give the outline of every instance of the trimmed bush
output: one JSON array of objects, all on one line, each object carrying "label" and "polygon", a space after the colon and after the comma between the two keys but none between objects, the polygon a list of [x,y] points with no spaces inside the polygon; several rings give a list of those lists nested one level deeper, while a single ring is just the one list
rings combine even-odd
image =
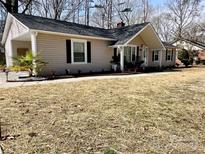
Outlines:
[{"label": "trimmed bush", "polygon": [[179,51],[178,55],[178,59],[186,66],[184,67],[188,67],[188,66],[193,64],[193,54],[187,50],[183,49],[180,51]]}]

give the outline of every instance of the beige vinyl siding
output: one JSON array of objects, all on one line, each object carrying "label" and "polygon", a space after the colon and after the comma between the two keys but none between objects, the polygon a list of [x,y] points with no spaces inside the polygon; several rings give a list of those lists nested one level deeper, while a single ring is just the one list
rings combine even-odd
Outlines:
[{"label": "beige vinyl siding", "polygon": [[130,43],[129,41],[129,45],[136,45],[141,46],[142,44],[146,46],[146,44],[140,35],[138,35],[138,36],[134,38]]},{"label": "beige vinyl siding", "polygon": [[12,41],[13,47],[13,56],[15,57],[17,54],[17,49],[20,48],[28,48],[26,49],[31,50],[31,42],[29,41]]},{"label": "beige vinyl siding", "polygon": [[167,66],[174,66],[176,63],[176,49],[173,49],[173,54],[172,61],[166,61],[166,51],[163,52],[163,56],[161,57],[163,57],[162,62],[162,66],[166,67]]},{"label": "beige vinyl siding", "polygon": [[12,64],[12,57],[14,56],[12,52],[13,50],[12,44],[12,40],[16,37],[17,37],[22,34],[28,31],[29,30],[25,27],[15,19],[14,18],[10,26],[10,30],[9,30],[7,38],[5,44],[5,52],[6,56],[7,66],[11,66]]},{"label": "beige vinyl siding", "polygon": [[80,69],[81,72],[91,72],[89,71],[96,72],[101,71],[104,69],[105,71],[110,70],[111,66],[110,62],[112,59],[113,53],[113,49],[108,47],[110,43],[109,41],[99,40],[87,39],[89,40],[86,40],[91,42],[91,63],[85,64],[68,64],[67,62],[66,49],[66,40],[77,39],[79,38],[72,38],[64,36],[53,35],[49,34],[38,33],[37,40],[38,51],[43,59],[44,61],[48,63],[45,67],[43,71],[46,74],[51,74],[49,73],[54,72],[57,74],[65,74],[65,69],[70,69],[72,74],[73,73],[77,73]]},{"label": "beige vinyl siding", "polygon": [[[153,49],[149,49],[148,62],[148,66],[153,67],[159,67],[160,65],[160,61],[161,55],[160,57],[161,52],[160,54],[161,51],[159,51],[159,60],[156,62],[152,61],[152,57]],[[163,51],[162,50],[162,52],[163,52]]]}]

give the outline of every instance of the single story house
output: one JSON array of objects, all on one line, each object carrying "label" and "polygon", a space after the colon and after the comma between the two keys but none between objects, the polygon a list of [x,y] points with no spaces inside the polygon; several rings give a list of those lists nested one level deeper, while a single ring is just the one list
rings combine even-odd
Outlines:
[{"label": "single story house", "polygon": [[13,57],[20,55],[24,55],[29,50],[33,51],[33,55],[40,55],[43,61],[47,63],[42,72],[44,74],[48,74],[53,71],[57,74],[65,74],[65,70],[68,69],[73,73],[83,72],[91,72],[109,71],[111,68],[111,61],[119,56],[118,60],[121,71],[125,71],[128,64],[132,64],[141,62],[144,67],[153,67],[174,66],[176,58],[176,49],[172,46],[167,46],[162,43],[151,23],[144,23],[127,26],[123,26],[123,24],[118,24],[118,28],[110,29],[106,29],[89,26],[68,22],[50,19],[41,17],[22,14],[11,14],[9,13],[6,20],[6,23],[3,35],[2,42],[5,45],[6,59],[7,66],[13,66]]}]

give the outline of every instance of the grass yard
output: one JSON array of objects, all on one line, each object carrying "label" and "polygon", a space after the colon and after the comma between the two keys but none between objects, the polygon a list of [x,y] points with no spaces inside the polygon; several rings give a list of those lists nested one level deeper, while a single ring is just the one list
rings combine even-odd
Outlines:
[{"label": "grass yard", "polygon": [[164,75],[119,79],[85,81],[73,83],[43,85],[5,89],[0,89],[0,113],[2,124],[2,137],[8,136],[6,140],[0,141],[0,145],[4,147],[6,154],[12,153],[21,154],[27,153],[30,154],[37,153],[41,154],[46,153],[71,153],[75,154],[84,153],[108,153],[114,151],[118,153],[205,153],[205,68],[192,68]]}]

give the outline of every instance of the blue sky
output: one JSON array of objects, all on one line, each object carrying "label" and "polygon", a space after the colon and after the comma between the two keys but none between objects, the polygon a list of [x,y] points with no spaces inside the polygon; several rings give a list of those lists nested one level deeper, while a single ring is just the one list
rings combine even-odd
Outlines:
[{"label": "blue sky", "polygon": [[155,6],[163,5],[166,1],[167,0],[150,0],[150,3]]}]

